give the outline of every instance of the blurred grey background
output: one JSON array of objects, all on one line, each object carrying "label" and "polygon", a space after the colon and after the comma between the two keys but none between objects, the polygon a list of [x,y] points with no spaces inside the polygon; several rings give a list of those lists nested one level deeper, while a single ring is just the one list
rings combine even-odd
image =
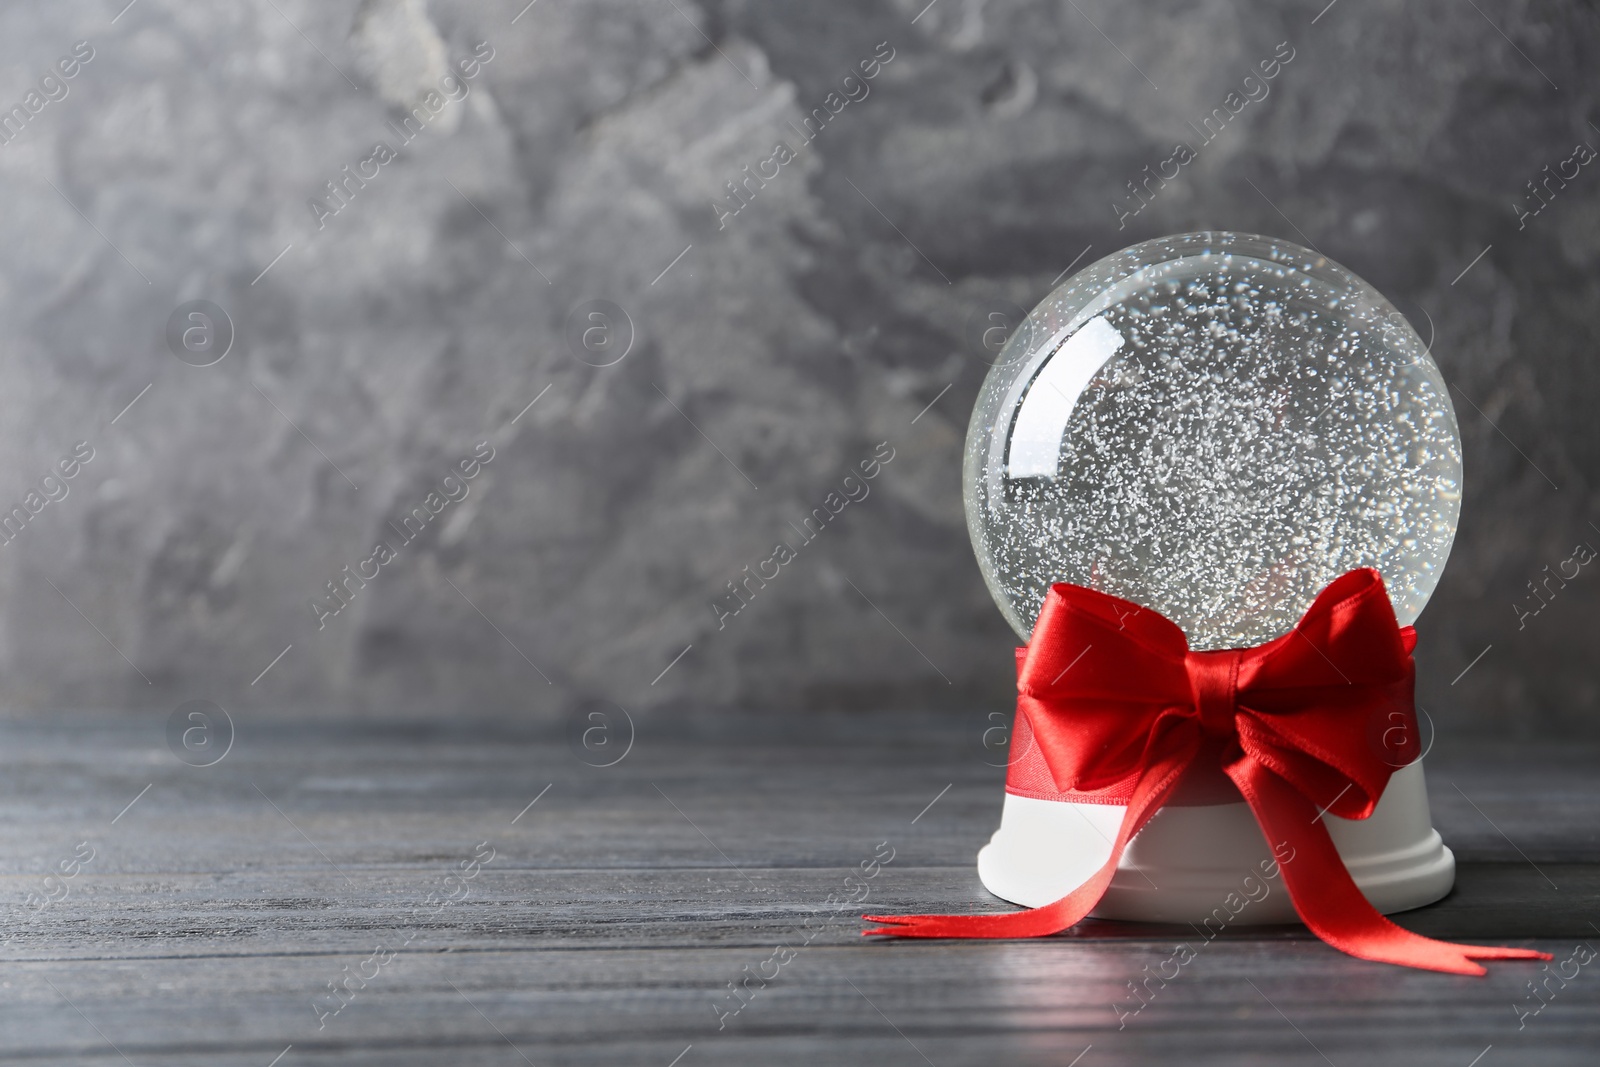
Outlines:
[{"label": "blurred grey background", "polygon": [[[84,707],[154,712],[206,698],[243,714],[559,717],[599,700],[640,712],[939,708],[976,718],[1010,705],[1012,638],[981,583],[964,530],[958,473],[966,418],[988,363],[969,325],[994,308],[1034,305],[1062,272],[1152,235],[1205,228],[1243,229],[1310,244],[1373,282],[1415,323],[1453,386],[1468,457],[1464,520],[1447,575],[1422,621],[1420,701],[1442,728],[1514,735],[1600,733],[1595,651],[1600,572],[1586,565],[1533,616],[1529,588],[1600,536],[1593,493],[1599,437],[1600,167],[1576,162],[1578,144],[1600,147],[1600,19],[1592,2],[1176,2],[917,0],[756,3],[679,0],[235,0],[67,0],[0,11],[0,109],[11,109],[0,147],[0,404],[0,504],[15,517],[0,549],[0,699],[10,716]],[[883,441],[894,451],[880,475],[735,616],[713,606]],[[1293,60],[1135,216],[1128,188],[1286,42]],[[383,540],[397,550],[334,616],[328,586]],[[470,481],[443,481],[483,441],[494,453]],[[736,214],[726,184],[772,168]],[[407,544],[396,531],[418,506],[431,521]],[[828,123],[806,145],[801,123],[819,107]],[[408,142],[392,124],[422,106]]]}]

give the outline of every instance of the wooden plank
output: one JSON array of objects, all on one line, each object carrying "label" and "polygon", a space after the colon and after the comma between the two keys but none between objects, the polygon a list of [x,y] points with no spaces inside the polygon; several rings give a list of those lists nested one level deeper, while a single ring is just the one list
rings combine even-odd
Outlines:
[{"label": "wooden plank", "polygon": [[[745,869],[747,877],[695,868],[607,870],[486,869],[465,888],[469,895],[436,911],[425,901],[428,891],[442,892],[443,874],[430,877],[410,868],[352,868],[348,882],[335,871],[301,867],[232,873],[84,875],[67,900],[29,911],[10,930],[3,958],[11,962],[246,956],[293,950],[302,955],[363,955],[377,945],[411,952],[508,950],[758,948],[802,930],[816,945],[854,945],[862,910],[1003,911],[1010,908],[984,893],[969,868],[890,867],[867,884],[870,896],[856,904],[842,887],[862,881],[857,868]],[[1432,936],[1473,940],[1536,938],[1600,938],[1590,923],[1600,911],[1600,865],[1561,864],[1544,868],[1562,887],[1556,892],[1522,864],[1464,863],[1455,892],[1440,904],[1398,916],[1401,924]],[[1164,943],[1200,937],[1192,927],[1090,920],[1063,937],[1076,941]],[[1303,926],[1232,926],[1219,934],[1224,941],[1310,939]],[[829,904],[829,894],[843,894],[846,904]]]}]

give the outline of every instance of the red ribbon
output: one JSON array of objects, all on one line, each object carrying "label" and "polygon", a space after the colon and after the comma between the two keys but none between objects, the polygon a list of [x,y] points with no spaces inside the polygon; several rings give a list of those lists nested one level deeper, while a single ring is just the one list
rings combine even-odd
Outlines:
[{"label": "red ribbon", "polygon": [[1019,651],[1018,718],[1026,721],[1055,789],[1126,802],[1126,811],[1108,861],[1089,880],[1053,904],[1023,912],[977,916],[864,916],[868,921],[891,924],[864,934],[934,938],[1016,938],[1052,935],[1085,919],[1109,886],[1127,844],[1172,795],[1180,780],[1199,757],[1215,757],[1253,811],[1266,839],[1291,845],[1293,859],[1279,867],[1300,919],[1324,942],[1359,958],[1457,974],[1483,975],[1478,959],[1551,959],[1537,950],[1448,943],[1413,934],[1381,916],[1357,888],[1326,830],[1321,813],[1359,820],[1371,815],[1394,769],[1370,735],[1369,724],[1401,724],[1415,745],[1413,629],[1399,627],[1381,577],[1374,569],[1348,572],[1325,588],[1292,631],[1257,648],[1191,652],[1182,629],[1156,612],[1091,589],[1064,583],[1051,587],[1028,647]]}]

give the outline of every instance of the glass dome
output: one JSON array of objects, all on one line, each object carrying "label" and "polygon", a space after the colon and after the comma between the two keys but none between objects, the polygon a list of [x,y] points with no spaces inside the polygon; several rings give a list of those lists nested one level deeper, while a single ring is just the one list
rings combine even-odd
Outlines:
[{"label": "glass dome", "polygon": [[969,532],[987,585],[1013,629],[1026,641],[1050,584],[1065,581],[1099,589],[1158,610],[1184,629],[1197,650],[1260,644],[1290,629],[1328,581],[1367,565],[1383,574],[1401,624],[1414,622],[1438,581],[1453,540],[1459,515],[1462,460],[1456,420],[1441,373],[1411,326],[1372,286],[1320,254],[1287,242],[1245,234],[1207,231],[1147,241],[1100,260],[1068,279],[1037,306],[1010,337],[981,389],[967,433],[963,482]]}]

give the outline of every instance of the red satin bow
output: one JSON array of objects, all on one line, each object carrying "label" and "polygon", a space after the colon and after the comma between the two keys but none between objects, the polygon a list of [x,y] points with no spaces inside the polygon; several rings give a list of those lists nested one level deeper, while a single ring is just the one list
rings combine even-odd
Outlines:
[{"label": "red satin bow", "polygon": [[1349,820],[1370,817],[1394,769],[1368,737],[1368,723],[1403,721],[1415,739],[1413,629],[1399,627],[1380,575],[1370,568],[1347,573],[1325,588],[1292,631],[1257,648],[1193,653],[1181,628],[1152,610],[1084,587],[1057,583],[1046,598],[1029,646],[1019,652],[1018,704],[1058,790],[1126,794],[1127,809],[1107,863],[1085,883],[1053,904],[1023,912],[980,916],[864,916],[868,921],[892,924],[864,934],[940,938],[1019,938],[1055,934],[1086,918],[1108,888],[1126,845],[1173,793],[1184,772],[1203,754],[1220,754],[1222,768],[1248,802],[1269,841],[1287,841],[1294,858],[1279,869],[1301,920],[1324,942],[1359,958],[1457,974],[1483,975],[1475,959],[1551,959],[1538,951],[1448,943],[1410,933],[1379,914],[1354,884],[1319,815],[1325,811]]}]

